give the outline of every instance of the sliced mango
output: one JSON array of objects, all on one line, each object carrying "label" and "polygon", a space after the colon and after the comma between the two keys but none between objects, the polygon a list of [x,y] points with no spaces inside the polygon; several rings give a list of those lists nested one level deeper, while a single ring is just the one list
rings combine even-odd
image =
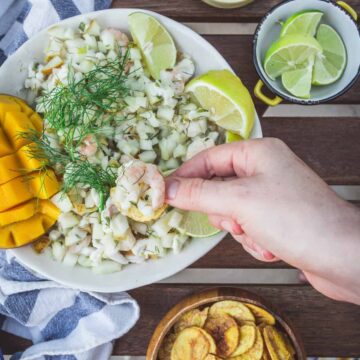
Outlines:
[{"label": "sliced mango", "polygon": [[19,176],[21,176],[37,169],[41,168],[42,164],[39,160],[31,157],[29,153],[31,150],[31,145],[25,145],[16,152],[12,154],[7,155],[0,158],[0,184],[3,184]]},{"label": "sliced mango", "polygon": [[47,170],[47,173],[40,173],[36,172],[29,174],[26,178],[20,177],[16,178],[4,184],[0,185],[0,199],[3,199],[0,203],[0,212],[7,210],[31,199],[35,197],[42,199],[48,199],[60,190],[60,186],[52,170]]},{"label": "sliced mango", "polygon": [[10,154],[27,144],[29,141],[19,136],[19,133],[27,131],[31,129],[41,132],[43,127],[43,121],[39,115],[21,99],[8,95],[0,95],[0,157]]},{"label": "sliced mango", "polygon": [[40,213],[48,216],[56,220],[60,214],[60,210],[49,200],[32,199],[32,200],[0,213],[0,227],[4,227],[13,223],[14,223],[29,219],[37,213]]},{"label": "sliced mango", "polygon": [[27,244],[33,241],[45,233],[56,221],[56,219],[54,219],[49,216],[42,214],[35,214],[34,216],[26,220],[9,225],[4,227],[0,229],[0,244],[2,248],[12,248],[22,246]]}]

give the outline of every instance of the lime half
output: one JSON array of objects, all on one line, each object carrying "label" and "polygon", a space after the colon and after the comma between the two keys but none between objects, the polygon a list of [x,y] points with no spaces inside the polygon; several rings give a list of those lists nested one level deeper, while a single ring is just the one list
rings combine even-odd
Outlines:
[{"label": "lime half", "polygon": [[316,38],[322,47],[323,49],[323,53],[316,56],[315,60],[312,83],[315,85],[328,85],[338,80],[342,75],[347,63],[347,55],[345,46],[339,34],[329,25],[321,24],[317,33]]},{"label": "lime half", "polygon": [[146,64],[151,75],[155,79],[159,79],[161,71],[175,66],[177,51],[173,39],[165,28],[153,17],[145,13],[139,12],[134,12],[128,16],[129,25],[130,31],[135,43],[138,45],[144,57]]},{"label": "lime half", "polygon": [[322,11],[312,10],[308,10],[306,11],[302,11],[294,14],[286,20],[282,27],[280,35],[281,37],[287,35],[298,34],[302,34],[306,35],[315,36],[317,29],[323,15]]},{"label": "lime half", "polygon": [[216,234],[220,232],[220,230],[216,228],[211,225],[206,214],[201,213],[197,212],[190,211],[184,213],[184,217],[180,226],[188,236],[194,237],[198,238],[211,236]]},{"label": "lime half", "polygon": [[285,35],[271,45],[266,54],[264,64],[264,68],[267,75],[273,80],[274,80],[285,72],[301,68],[305,68],[309,58],[317,54],[321,54],[322,49],[317,40],[310,36],[306,35]]},{"label": "lime half", "polygon": [[244,140],[243,137],[230,131],[226,131],[225,136],[225,141],[226,143],[230,143],[238,141]]},{"label": "lime half", "polygon": [[210,119],[219,126],[234,133],[241,135],[244,138],[248,138],[253,127],[255,116],[255,108],[249,92],[238,77],[228,70],[211,71],[192,80],[186,87],[186,91],[191,93],[202,107],[210,112]]},{"label": "lime half", "polygon": [[282,83],[285,89],[289,92],[296,97],[306,99],[310,99],[310,93],[312,80],[312,76],[314,61],[314,55],[308,62],[307,66],[303,68],[298,69],[289,71],[282,74]]}]

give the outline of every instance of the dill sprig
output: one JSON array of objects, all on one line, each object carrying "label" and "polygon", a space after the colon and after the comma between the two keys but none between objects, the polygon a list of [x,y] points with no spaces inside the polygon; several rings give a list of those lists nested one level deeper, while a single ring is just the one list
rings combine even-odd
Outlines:
[{"label": "dill sprig", "polygon": [[[117,112],[121,111],[124,106],[124,98],[129,92],[125,84],[126,80],[125,67],[128,61],[128,50],[124,55],[120,55],[114,60],[108,60],[104,63],[96,65],[90,72],[84,74],[80,80],[76,80],[73,69],[69,66],[67,84],[60,84],[51,90],[43,92],[38,102],[43,112],[49,133],[44,131],[40,133],[32,129],[19,135],[31,142],[28,157],[40,160],[41,166],[37,171],[46,171],[47,167],[53,167],[57,174],[63,176],[62,191],[67,192],[78,185],[86,185],[96,190],[100,197],[99,208],[103,209],[111,188],[116,185],[116,169],[109,166],[103,169],[101,165],[92,163],[84,156],[79,153],[79,147],[86,136],[91,134],[96,135],[102,134],[116,117]],[[60,137],[62,145],[58,146],[51,138],[51,132],[55,132],[55,137]]]}]

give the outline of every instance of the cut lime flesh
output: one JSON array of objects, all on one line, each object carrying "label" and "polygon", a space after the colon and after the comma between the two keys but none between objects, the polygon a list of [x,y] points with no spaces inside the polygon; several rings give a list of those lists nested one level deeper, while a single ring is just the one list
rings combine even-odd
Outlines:
[{"label": "cut lime flesh", "polygon": [[210,223],[207,215],[202,213],[190,211],[185,213],[181,225],[181,227],[188,236],[199,238],[212,236],[220,232],[220,230],[212,226]]},{"label": "cut lime flesh", "polygon": [[173,39],[166,29],[162,26],[158,20],[148,14],[140,12],[133,12],[128,17],[130,31],[135,43],[138,45],[142,53],[151,76],[155,79],[159,79],[161,71],[171,68],[175,66],[177,53]]},{"label": "cut lime flesh", "polygon": [[309,58],[322,52],[322,49],[317,40],[310,36],[306,35],[287,35],[280,38],[270,46],[265,56],[264,67],[265,71],[270,78],[274,80],[285,72],[306,67]]},{"label": "cut lime flesh", "polygon": [[244,138],[248,138],[253,127],[255,116],[255,108],[250,94],[239,78],[227,70],[211,71],[192,80],[186,87],[186,91],[191,93],[200,106],[210,111],[210,119],[225,129],[240,135]]},{"label": "cut lime flesh", "polygon": [[307,10],[294,14],[286,20],[282,27],[280,35],[281,37],[286,35],[299,34],[314,36],[321,20],[323,15],[322,11],[314,10]]},{"label": "cut lime flesh", "polygon": [[339,79],[342,75],[346,66],[347,60],[347,55],[345,46],[339,34],[329,25],[321,24],[317,33],[316,38],[322,47],[323,49],[323,53],[316,56],[315,60],[312,83],[315,85],[327,85],[333,83]]},{"label": "cut lime flesh", "polygon": [[312,78],[312,72],[314,60],[313,58],[305,68],[298,69],[286,72],[282,74],[282,83],[285,89],[289,92],[294,96],[299,98],[308,99],[310,98],[310,94]]}]

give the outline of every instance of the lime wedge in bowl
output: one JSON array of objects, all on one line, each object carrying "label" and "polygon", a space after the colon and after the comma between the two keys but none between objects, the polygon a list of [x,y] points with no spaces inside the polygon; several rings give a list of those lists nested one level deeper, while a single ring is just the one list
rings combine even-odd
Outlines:
[{"label": "lime wedge in bowl", "polygon": [[135,12],[128,15],[129,28],[134,41],[139,47],[144,57],[146,64],[151,75],[155,79],[159,79],[161,71],[175,66],[177,51],[173,39],[166,29],[162,26],[158,20],[148,14],[140,12]]},{"label": "lime wedge in bowl", "polygon": [[206,214],[201,213],[192,211],[184,212],[182,222],[180,226],[183,231],[189,236],[196,238],[199,238],[212,236],[220,232],[220,230],[211,225]]},{"label": "lime wedge in bowl", "polygon": [[306,99],[310,99],[310,93],[312,81],[312,77],[314,61],[314,56],[312,56],[304,68],[297,69],[286,72],[282,74],[282,83],[285,89],[289,92],[296,97]]},{"label": "lime wedge in bowl", "polygon": [[280,38],[270,46],[265,56],[264,67],[266,74],[273,80],[274,80],[285,72],[306,67],[309,58],[315,55],[322,53],[322,48],[316,39],[308,35],[287,35]]},{"label": "lime wedge in bowl", "polygon": [[315,61],[312,81],[313,85],[328,85],[338,80],[343,73],[347,62],[347,55],[345,46],[339,34],[329,25],[321,24],[317,33],[316,38],[323,49],[323,53],[316,56]]},{"label": "lime wedge in bowl", "polygon": [[286,20],[282,27],[281,34],[280,32],[280,37],[287,35],[302,34],[306,35],[315,36],[318,26],[322,18],[323,14],[321,11],[315,10],[305,10],[307,11],[302,11],[294,14]]},{"label": "lime wedge in bowl", "polygon": [[185,90],[191,93],[196,100],[202,107],[210,112],[210,119],[219,126],[236,134],[241,135],[244,139],[248,138],[253,127],[255,116],[255,107],[249,92],[238,77],[228,70],[215,70],[209,72],[194,79],[189,82]]}]

